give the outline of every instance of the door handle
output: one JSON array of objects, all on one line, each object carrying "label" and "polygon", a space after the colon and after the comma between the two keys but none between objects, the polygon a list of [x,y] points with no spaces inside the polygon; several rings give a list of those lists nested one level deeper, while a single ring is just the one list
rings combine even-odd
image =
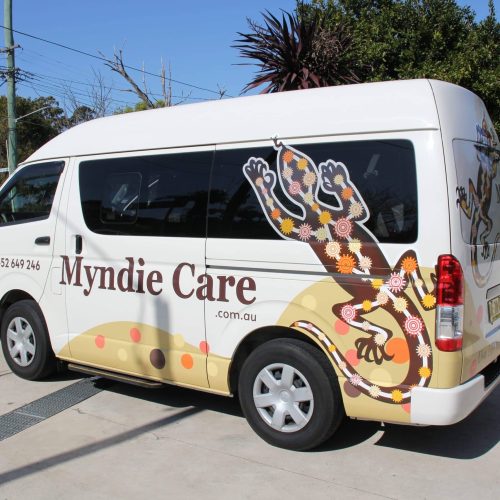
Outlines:
[{"label": "door handle", "polygon": [[40,236],[42,237],[37,237],[35,240],[35,245],[40,245],[45,246],[50,245],[50,236]]},{"label": "door handle", "polygon": [[82,241],[82,236],[80,235],[76,235],[75,238],[75,253],[78,255],[82,253],[83,242]]}]

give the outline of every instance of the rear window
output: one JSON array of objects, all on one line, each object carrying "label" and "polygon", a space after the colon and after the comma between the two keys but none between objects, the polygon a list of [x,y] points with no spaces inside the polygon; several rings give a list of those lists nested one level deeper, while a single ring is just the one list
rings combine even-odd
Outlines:
[{"label": "rear window", "polygon": [[[364,224],[380,242],[395,243],[410,243],[416,241],[418,234],[418,213],[415,157],[412,142],[405,140],[389,140],[385,141],[363,141],[301,145],[288,144],[312,159],[316,166],[331,159],[347,166],[351,180],[363,198],[370,212],[370,217]],[[271,227],[250,184],[243,174],[243,167],[250,158],[262,158],[275,173],[277,169],[276,152],[272,147],[216,151],[209,205],[208,236],[224,238],[281,239],[280,235]],[[283,206],[300,216],[298,209],[281,189],[277,188],[275,194]],[[333,207],[339,207],[339,200],[333,195],[322,192],[318,195],[321,201]]]},{"label": "rear window", "polygon": [[494,244],[500,233],[500,194],[499,173],[500,151],[484,144],[463,140],[454,140],[453,145],[457,179],[457,205],[461,212],[461,231],[464,242],[474,245]]}]

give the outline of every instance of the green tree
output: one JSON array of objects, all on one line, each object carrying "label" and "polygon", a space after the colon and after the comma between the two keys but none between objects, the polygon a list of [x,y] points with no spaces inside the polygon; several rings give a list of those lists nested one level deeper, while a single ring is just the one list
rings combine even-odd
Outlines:
[{"label": "green tree", "polygon": [[[265,84],[270,92],[359,81],[368,82],[400,79],[433,78],[456,83],[478,94],[484,100],[498,131],[500,127],[500,25],[496,18],[493,1],[489,0],[489,15],[478,23],[470,7],[460,7],[455,0],[312,0],[308,3],[298,0],[295,15],[285,13],[281,22],[268,13],[264,15],[264,26],[249,19],[250,34],[241,34],[236,46],[243,57],[253,59],[260,70],[255,79],[248,83],[244,91]],[[300,35],[307,32],[307,43],[301,43]]]},{"label": "green tree", "polygon": [[[17,121],[17,141],[18,155],[19,163],[23,161],[33,153],[38,148],[61,132],[68,125],[63,111],[53,97],[40,97],[35,99],[20,97],[16,97],[16,114],[19,118],[35,111],[38,111]],[[6,142],[7,136],[7,101],[5,96],[0,96],[0,164],[5,165],[7,160]]]},{"label": "green tree", "polygon": [[351,33],[353,42],[349,48],[352,59],[357,61],[356,72],[362,81],[376,81],[419,78],[434,78],[458,84],[478,94],[484,100],[498,131],[500,127],[500,25],[497,21],[493,1],[489,0],[489,15],[478,23],[471,8],[458,6],[455,0],[313,0],[308,4],[298,1],[297,9],[300,19],[305,20],[319,16],[327,30],[341,23]]}]

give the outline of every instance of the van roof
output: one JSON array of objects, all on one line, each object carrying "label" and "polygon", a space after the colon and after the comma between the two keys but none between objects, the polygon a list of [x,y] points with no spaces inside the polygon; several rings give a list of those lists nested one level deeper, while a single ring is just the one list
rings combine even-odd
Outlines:
[{"label": "van roof", "polygon": [[115,115],[90,121],[69,129],[50,141],[28,158],[29,162],[47,159],[128,151],[134,151],[217,144],[225,144],[264,140],[277,136],[282,139],[410,130],[439,129],[439,121],[430,80],[406,80],[330,87],[235,98]]}]

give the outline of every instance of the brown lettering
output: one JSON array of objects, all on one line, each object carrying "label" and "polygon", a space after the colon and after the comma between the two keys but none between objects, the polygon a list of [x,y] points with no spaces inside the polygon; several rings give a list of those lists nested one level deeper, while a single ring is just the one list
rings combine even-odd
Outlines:
[{"label": "brown lettering", "polygon": [[[119,289],[124,292],[134,292],[133,283],[134,261],[133,257],[125,257],[129,264],[128,268],[124,268],[119,271],[117,277],[117,285]],[[126,278],[126,285],[124,282]]]},{"label": "brown lettering", "polygon": [[225,302],[229,302],[229,299],[227,299],[226,292],[226,285],[227,283],[230,287],[234,287],[236,282],[235,278],[232,276],[217,276],[217,277],[219,281],[219,292],[218,301]]},{"label": "brown lettering", "polygon": [[239,280],[236,286],[236,294],[238,299],[242,304],[249,305],[256,301],[256,297],[249,299],[245,298],[245,292],[250,291],[256,291],[256,284],[253,279],[248,277],[244,277]]},{"label": "brown lettering", "polygon": [[154,295],[158,295],[162,292],[162,288],[158,289],[160,290],[155,290],[153,286],[155,284],[162,284],[162,276],[160,272],[158,271],[152,271],[147,277],[147,289],[150,294]]},{"label": "brown lettering", "polygon": [[210,301],[214,301],[215,299],[213,295],[213,278],[209,275],[203,274],[197,277],[197,282],[203,286],[198,287],[196,291],[196,295],[199,300],[203,300],[206,299]]},{"label": "brown lettering", "polygon": [[[61,279],[60,284],[64,285],[68,284],[69,285],[73,284],[75,286],[82,286],[81,279],[81,262],[83,258],[82,256],[76,257],[75,261],[72,268],[70,270],[69,257],[67,256],[61,256],[63,260],[62,275]],[[72,283],[72,279],[75,272],[76,274],[74,283]],[[67,283],[65,280],[65,275],[67,278]]]},{"label": "brown lettering", "polygon": [[191,272],[191,276],[194,277],[195,271],[195,265],[191,264],[185,262],[178,265],[175,270],[173,276],[173,289],[177,296],[184,299],[188,299],[192,296],[194,292],[194,288],[192,288],[190,292],[186,293],[182,293],[180,286],[180,275],[183,267],[188,267]]},{"label": "brown lettering", "polygon": [[[115,280],[115,271],[113,267],[100,267],[101,274],[100,275],[100,280],[98,288],[100,289],[104,289],[115,290],[114,282]],[[106,276],[107,272],[109,277],[108,285],[106,287]]]}]

